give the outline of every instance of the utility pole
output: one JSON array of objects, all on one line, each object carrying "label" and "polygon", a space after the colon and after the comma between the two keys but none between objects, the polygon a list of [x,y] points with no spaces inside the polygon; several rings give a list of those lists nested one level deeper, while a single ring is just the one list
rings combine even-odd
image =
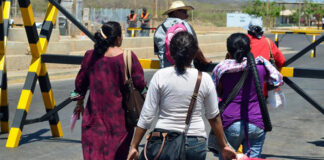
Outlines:
[{"label": "utility pole", "polygon": [[137,8],[136,4],[136,0],[133,0],[133,6],[135,13],[137,13],[136,10],[137,9],[136,6]]},{"label": "utility pole", "polygon": [[[75,38],[76,36],[76,27],[73,23],[69,23],[72,25],[70,26],[71,28],[70,27],[71,31],[70,34],[71,32],[71,37]],[[73,0],[72,5],[72,13],[75,18],[77,14],[76,11],[76,6],[77,0]]]},{"label": "utility pole", "polygon": [[268,27],[270,27],[270,23],[269,14],[269,0],[267,0],[266,7],[266,22],[268,23]]},{"label": "utility pole", "polygon": [[299,5],[298,18],[298,26],[300,29],[300,25],[301,13],[301,0],[299,0]]},{"label": "utility pole", "polygon": [[155,27],[155,23],[157,19],[157,0],[154,0],[153,3],[153,14],[152,23],[152,27]]}]

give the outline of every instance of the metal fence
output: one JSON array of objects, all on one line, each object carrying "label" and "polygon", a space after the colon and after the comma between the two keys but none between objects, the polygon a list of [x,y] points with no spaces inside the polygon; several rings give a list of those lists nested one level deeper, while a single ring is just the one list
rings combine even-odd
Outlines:
[{"label": "metal fence", "polygon": [[[122,26],[127,27],[126,25],[127,17],[129,14],[131,9],[121,9],[123,8],[117,9],[98,8],[91,8],[90,11],[89,20],[93,23],[97,24],[101,24],[104,22],[111,21],[115,21],[119,22]],[[141,12],[141,11],[139,8],[136,12],[138,16]]]}]

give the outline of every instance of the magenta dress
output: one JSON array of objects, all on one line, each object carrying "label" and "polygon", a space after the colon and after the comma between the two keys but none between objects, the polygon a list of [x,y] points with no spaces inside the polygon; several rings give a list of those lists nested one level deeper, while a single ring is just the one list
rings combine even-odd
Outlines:
[{"label": "magenta dress", "polygon": [[[125,80],[123,54],[113,57],[101,57],[97,59],[92,50],[86,51],[86,53],[82,62],[80,70],[76,78],[75,83],[76,92],[78,92],[83,99],[88,89],[90,90],[89,97],[82,118],[82,143],[83,155],[85,160],[115,160],[113,159],[123,160],[127,158],[130,144],[133,134],[134,128],[127,128],[125,123],[124,110],[122,106],[123,85]],[[132,76],[135,87],[141,91],[145,88],[145,83],[143,70],[136,55],[132,52]]]}]

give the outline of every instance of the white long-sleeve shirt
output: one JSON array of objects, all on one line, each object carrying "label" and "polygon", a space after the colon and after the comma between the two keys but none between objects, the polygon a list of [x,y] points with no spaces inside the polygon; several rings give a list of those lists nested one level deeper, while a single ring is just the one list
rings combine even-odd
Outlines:
[{"label": "white long-sleeve shirt", "polygon": [[[149,87],[139,121],[137,125],[142,128],[149,129],[155,117],[157,110],[158,112],[158,120],[155,128],[158,128],[172,130],[180,132],[184,131],[187,113],[198,75],[198,70],[194,68],[187,68],[185,73],[182,75],[177,74],[174,67],[167,67],[156,72],[152,78]],[[203,73],[196,103],[192,115],[187,136],[200,136],[207,137],[204,123],[202,117],[202,110],[205,109],[205,115],[207,119],[214,118],[219,113],[216,90],[212,80],[209,74]]]}]

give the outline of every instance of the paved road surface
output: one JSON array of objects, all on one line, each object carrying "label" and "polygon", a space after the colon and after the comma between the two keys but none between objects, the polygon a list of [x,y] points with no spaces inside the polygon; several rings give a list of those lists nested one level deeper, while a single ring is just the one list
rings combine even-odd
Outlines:
[{"label": "paved road surface", "polygon": [[[287,86],[283,88],[288,101],[288,107],[278,110],[271,110],[270,113],[273,125],[273,131],[267,134],[263,152],[263,156],[272,159],[289,159],[324,160],[324,116],[302,98],[294,91]],[[33,124],[24,127],[22,136],[19,147],[14,149],[6,149],[5,145],[8,134],[0,134],[0,160],[23,159],[41,160],[45,159],[50,160],[54,159],[71,160],[75,160],[82,159],[80,136],[80,121],[76,126],[75,130],[72,134],[69,130],[69,122],[74,104],[70,104],[60,111],[59,114],[64,133],[64,138],[52,138],[48,122]],[[292,80],[298,84],[303,89],[320,104],[324,106],[324,80],[293,78]],[[309,56],[305,56],[291,65],[295,67],[316,68],[324,68],[324,44],[318,48],[318,57],[312,60]],[[61,102],[68,96],[70,91],[74,89],[73,80],[66,80],[52,82],[52,86],[57,103]],[[36,118],[41,116],[45,111],[39,87],[36,87],[34,95],[27,118]],[[301,35],[287,35],[283,40],[280,45],[298,50],[303,49],[309,42]],[[21,90],[23,85],[11,85],[8,90],[9,94],[10,114],[10,122],[12,122],[17,105]],[[145,71],[146,79],[149,81],[154,71]],[[209,151],[207,159],[217,159]],[[211,130],[207,126],[206,130]],[[292,55],[286,55],[287,58]]]}]

